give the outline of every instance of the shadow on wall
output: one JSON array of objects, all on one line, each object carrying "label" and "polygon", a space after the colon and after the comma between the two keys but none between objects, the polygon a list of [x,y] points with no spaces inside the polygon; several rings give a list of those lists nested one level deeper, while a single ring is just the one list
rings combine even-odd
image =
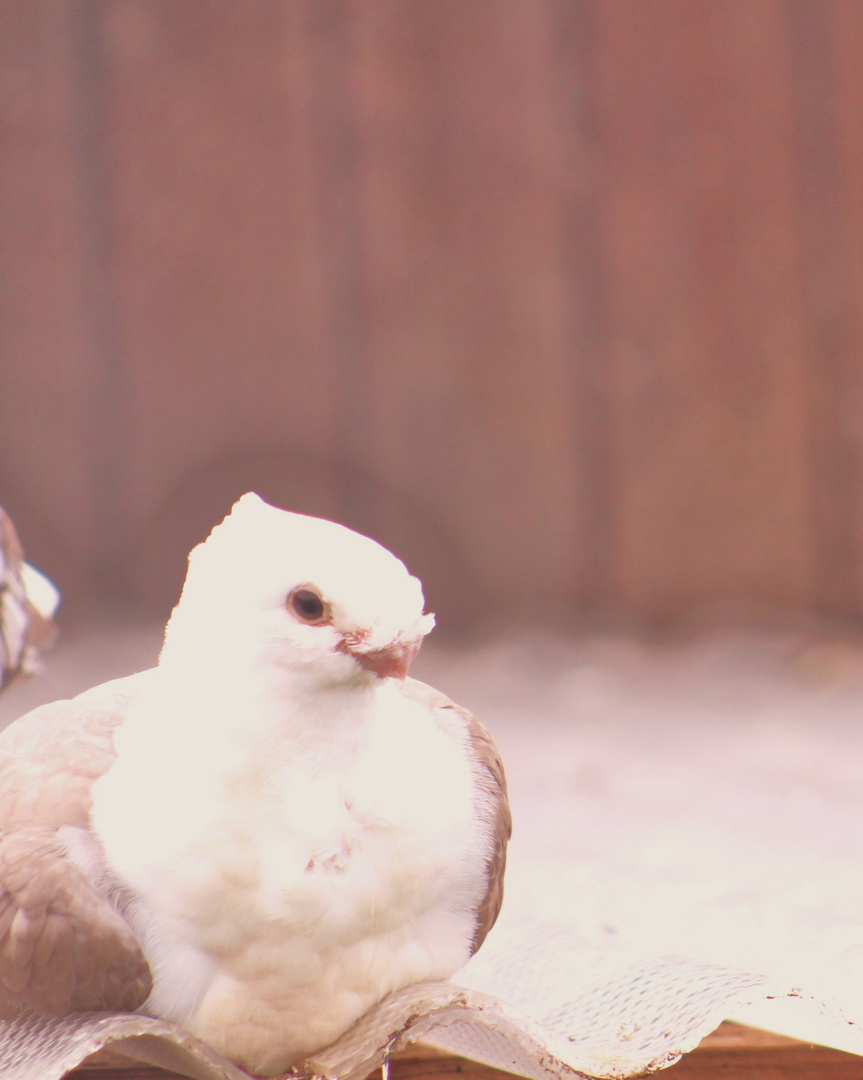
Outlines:
[{"label": "shadow on wall", "polygon": [[476,623],[478,614],[489,609],[489,600],[464,556],[456,539],[429,510],[410,497],[353,468],[321,460],[273,452],[234,455],[212,463],[174,489],[134,539],[124,560],[122,575],[131,603],[147,612],[166,616],[180,594],[188,553],[228,513],[233,503],[246,491],[253,491],[274,505],[297,512],[329,518],[371,536],[398,555],[423,582],[427,609],[437,612],[443,632],[464,630]]}]

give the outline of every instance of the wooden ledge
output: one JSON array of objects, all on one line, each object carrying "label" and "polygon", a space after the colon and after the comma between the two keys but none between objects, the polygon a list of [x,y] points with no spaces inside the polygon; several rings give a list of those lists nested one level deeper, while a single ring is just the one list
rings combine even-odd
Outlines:
[{"label": "wooden ledge", "polygon": [[726,1021],[690,1054],[660,1075],[671,1080],[788,1080],[863,1080],[863,1057],[793,1039]]},{"label": "wooden ledge", "polygon": [[[669,1080],[820,1080],[863,1080],[863,1058],[726,1021],[691,1053],[675,1065],[659,1074]],[[391,1080],[437,1080],[458,1075],[463,1080],[511,1080],[509,1074],[420,1045],[393,1058],[391,1065]],[[76,1080],[184,1080],[175,1074],[151,1067],[127,1063],[115,1054],[103,1051],[70,1074]]]}]

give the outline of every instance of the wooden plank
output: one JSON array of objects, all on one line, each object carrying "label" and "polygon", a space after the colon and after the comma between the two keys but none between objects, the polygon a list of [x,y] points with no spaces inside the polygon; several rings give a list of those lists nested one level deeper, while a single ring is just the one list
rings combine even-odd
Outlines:
[{"label": "wooden plank", "polygon": [[363,462],[384,488],[378,514],[384,537],[431,580],[431,602],[449,618],[489,616],[494,604],[527,618],[547,619],[572,600],[576,557],[576,482],[566,288],[559,231],[563,200],[559,119],[555,111],[552,25],[548,5],[518,0],[499,5],[442,0],[352,2],[356,51],[354,82],[360,146],[363,278],[368,325]]},{"label": "wooden plank", "polygon": [[0,256],[0,354],[3,358],[0,385],[0,502],[13,516],[31,559],[54,577],[68,598],[87,586],[97,525],[94,521],[91,458],[93,368],[85,297],[82,290],[83,243],[77,223],[81,179],[75,139],[79,115],[74,57],[70,38],[71,6],[63,0],[13,0],[0,6]]},{"label": "wooden plank", "polygon": [[618,598],[629,609],[648,618],[673,617],[695,606],[739,597],[776,604],[807,604],[814,594],[809,526],[807,377],[798,314],[800,304],[791,163],[792,152],[788,70],[781,5],[770,0],[693,4],[680,0],[665,0],[648,5],[620,2],[595,5],[601,149],[608,185],[598,207],[604,236],[606,362],[610,381],[614,544]]},{"label": "wooden plank", "polygon": [[863,1080],[863,1058],[828,1048],[810,1044],[726,1022],[700,1044],[698,1048],[662,1074],[672,1080],[816,1080]]},{"label": "wooden plank", "polygon": [[610,384],[605,345],[608,328],[601,219],[596,210],[603,199],[607,178],[603,156],[597,81],[598,49],[596,5],[590,0],[549,0],[552,47],[553,101],[557,122],[561,203],[559,230],[567,315],[566,338],[568,378],[560,391],[570,395],[573,418],[572,443],[576,524],[573,550],[569,553],[573,566],[574,588],[572,601],[581,612],[602,613],[618,601],[614,590],[614,493],[610,415]]},{"label": "wooden plank", "polygon": [[114,163],[111,181],[117,316],[123,354],[123,385],[117,388],[127,420],[124,454],[127,461],[124,547],[134,595],[171,603],[182,576],[185,553],[228,510],[231,500],[253,485],[266,497],[308,511],[336,514],[328,465],[340,413],[338,374],[331,361],[326,322],[331,310],[318,194],[321,118],[316,96],[321,73],[315,69],[332,28],[308,15],[315,5],[264,0],[249,4],[185,0],[169,5],[110,2],[98,6],[107,108],[105,137]]},{"label": "wooden plank", "polygon": [[[660,1074],[672,1080],[713,1080],[723,1076],[727,1080],[863,1080],[863,1059],[831,1049],[812,1045],[778,1035],[726,1022],[679,1062]],[[428,1080],[456,1076],[471,1080],[503,1080],[511,1074],[421,1046],[393,1057],[391,1065],[392,1080]],[[162,1070],[133,1065],[119,1065],[116,1056],[104,1054],[70,1074],[79,1080],[181,1080],[176,1075]]]},{"label": "wooden plank", "polygon": [[860,322],[863,305],[863,113],[863,10],[856,4],[832,3],[833,18],[831,40],[835,61],[836,120],[840,174],[840,214],[842,222],[842,241],[845,246],[844,259],[847,274],[845,320],[854,337],[845,356],[845,404],[840,418],[845,427],[845,438],[850,450],[851,463],[847,476],[847,489],[843,494],[850,504],[851,519],[848,527],[855,544],[856,579],[849,583],[849,592],[856,600],[855,611],[858,616],[863,602],[863,561],[859,555],[863,534],[863,490],[860,469],[859,418],[863,413],[863,381],[860,377],[857,356],[863,331]]},{"label": "wooden plank", "polygon": [[0,496],[20,524],[31,555],[73,593],[77,578],[90,590],[113,552],[119,552],[127,595],[173,600],[187,551],[242,488],[376,532],[424,576],[445,624],[499,611],[545,621],[578,605],[615,603],[651,620],[734,597],[859,615],[863,602],[863,451],[857,425],[863,394],[855,351],[863,332],[863,28],[860,4],[798,0],[657,0],[648,6],[627,0],[508,0],[504,5],[391,0],[129,3],[122,0],[11,0],[0,10],[0,231],[5,272],[0,276]]},{"label": "wooden plank", "polygon": [[858,357],[863,336],[863,241],[861,237],[861,128],[863,116],[859,70],[863,59],[863,13],[857,4],[831,3],[815,5],[793,0],[787,4],[788,33],[792,48],[792,84],[797,154],[796,165],[805,306],[805,338],[810,371],[812,434],[810,446],[813,526],[817,561],[817,605],[833,614],[859,616],[863,600],[863,446],[860,436],[863,384]]}]

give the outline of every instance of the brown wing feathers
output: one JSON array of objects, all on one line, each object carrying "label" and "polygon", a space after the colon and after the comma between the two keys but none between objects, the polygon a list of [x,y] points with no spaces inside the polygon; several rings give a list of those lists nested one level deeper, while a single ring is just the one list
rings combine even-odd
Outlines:
[{"label": "brown wing feathers", "polygon": [[503,901],[506,848],[512,832],[512,820],[508,800],[506,782],[502,760],[490,736],[479,720],[466,710],[453,705],[468,725],[471,750],[482,768],[486,790],[490,794],[494,810],[491,824],[493,845],[488,864],[488,886],[483,902],[477,912],[477,922],[471,950],[472,954],[479,949],[498,917]]},{"label": "brown wing feathers", "polygon": [[123,918],[90,885],[67,855],[61,828],[87,828],[92,782],[108,768],[114,757],[112,733],[118,719],[112,709],[94,709],[82,716],[79,703],[60,702],[41,708],[0,735],[0,1013],[24,1007],[48,1016],[74,1010],[103,1009],[131,1010],[143,1004],[152,983],[144,956]]},{"label": "brown wing feathers", "polygon": [[126,922],[93,890],[67,858],[55,832],[29,828],[0,839],[0,933],[0,984],[8,1004],[23,1006],[44,1015],[57,1015],[70,1011],[98,1009],[133,1010],[143,1002],[150,990],[149,968]]},{"label": "brown wing feathers", "polygon": [[512,825],[503,763],[492,738],[478,719],[467,710],[455,704],[444,695],[418,680],[406,679],[403,685],[403,693],[429,708],[442,728],[452,733],[454,718],[457,726],[467,733],[467,748],[478,768],[480,784],[487,798],[481,811],[486,814],[486,824],[491,834],[492,848],[487,861],[487,888],[483,899],[476,913],[476,925],[471,947],[471,954],[477,951],[497,919],[503,900],[506,847],[511,835]]}]

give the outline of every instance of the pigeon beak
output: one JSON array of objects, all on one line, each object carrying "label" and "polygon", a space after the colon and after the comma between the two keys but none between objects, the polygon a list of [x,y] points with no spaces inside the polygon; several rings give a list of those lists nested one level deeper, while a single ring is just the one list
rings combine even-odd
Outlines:
[{"label": "pigeon beak", "polygon": [[402,680],[407,676],[410,665],[420,648],[424,637],[432,630],[435,624],[435,616],[426,612],[408,629],[404,630],[387,640],[389,636],[368,628],[346,633],[337,647],[354,658],[360,666],[382,678],[392,677]]},{"label": "pigeon beak", "polygon": [[402,680],[406,677],[411,663],[420,649],[422,638],[407,641],[397,640],[382,648],[369,650],[345,641],[345,650],[365,669],[371,671],[380,678],[390,677]]},{"label": "pigeon beak", "polygon": [[394,636],[370,629],[361,629],[346,633],[336,647],[351,656],[364,669],[372,672],[380,678],[392,677],[402,680],[407,676],[410,665],[420,649],[424,636],[432,630],[435,624],[434,614],[425,613],[411,627],[398,633]]}]

